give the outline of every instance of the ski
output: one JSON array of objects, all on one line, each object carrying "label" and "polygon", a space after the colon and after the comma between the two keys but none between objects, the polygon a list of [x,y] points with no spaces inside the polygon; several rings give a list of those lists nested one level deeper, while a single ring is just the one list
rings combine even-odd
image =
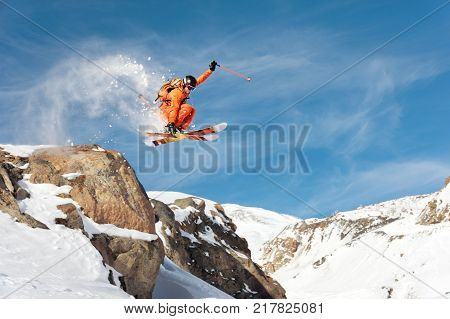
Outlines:
[{"label": "ski", "polygon": [[190,135],[203,135],[207,134],[218,133],[226,129],[228,123],[224,122],[222,123],[221,123],[211,126],[198,130],[186,132],[185,134]]},{"label": "ski", "polygon": [[227,127],[227,123],[224,122],[198,130],[178,133],[175,136],[169,133],[155,132],[145,132],[147,136],[152,137],[159,137],[159,139],[151,141],[146,142],[147,145],[155,147],[160,145],[169,143],[185,139],[189,140],[210,141],[214,141],[219,137],[216,133],[223,131]]},{"label": "ski", "polygon": [[[214,134],[206,135],[208,136],[193,135],[189,135],[181,133],[180,133],[175,136],[174,136],[170,134],[167,134],[171,136],[161,138],[157,140],[149,141],[147,145],[156,147],[163,144],[167,144],[173,142],[185,139],[190,140],[209,141],[213,141],[217,139],[218,135]],[[165,134],[167,133],[163,133],[161,134]]]},{"label": "ski", "polygon": [[[209,134],[218,133],[222,131],[227,127],[227,123],[223,122],[225,123],[219,123],[219,124],[203,128],[198,130],[192,131],[183,132],[182,134],[190,136],[192,135],[196,135],[201,136]],[[155,132],[146,132],[146,135],[155,137],[162,137],[167,138],[174,137],[173,135],[169,133]]]},{"label": "ski", "polygon": [[153,132],[145,132],[146,135],[152,137],[156,137],[167,138],[174,137],[173,135],[169,133]]}]

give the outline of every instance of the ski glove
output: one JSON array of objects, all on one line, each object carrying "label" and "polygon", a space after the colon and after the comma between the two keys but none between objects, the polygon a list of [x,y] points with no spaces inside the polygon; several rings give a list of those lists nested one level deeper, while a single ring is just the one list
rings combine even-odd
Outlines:
[{"label": "ski glove", "polygon": [[215,60],[214,60],[210,63],[209,68],[211,71],[215,71],[216,67],[218,64]]},{"label": "ski glove", "polygon": [[176,135],[179,131],[173,122],[170,123],[166,125],[166,126],[168,133],[173,134],[171,135]]}]

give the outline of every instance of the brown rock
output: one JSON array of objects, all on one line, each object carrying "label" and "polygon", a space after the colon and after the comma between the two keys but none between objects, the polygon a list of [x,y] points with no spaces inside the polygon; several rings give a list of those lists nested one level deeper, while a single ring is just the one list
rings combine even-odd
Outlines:
[{"label": "brown rock", "polygon": [[71,198],[70,194],[62,193],[57,195],[57,196],[61,198]]},{"label": "brown rock", "polygon": [[27,163],[25,158],[18,156],[13,155],[3,150],[4,149],[0,147],[0,163],[5,163],[10,162],[8,163],[13,163],[14,165],[21,166]]},{"label": "brown rock", "polygon": [[[31,183],[52,183],[59,186],[66,184],[72,186],[70,195],[82,208],[86,215],[98,223],[103,224],[108,223],[123,228],[133,229],[154,234],[154,213],[147,196],[129,164],[117,151],[97,151],[98,145],[82,145],[74,147],[61,147],[36,150],[29,159],[30,166],[27,171],[32,174]],[[74,180],[67,180],[61,175],[76,172],[83,174]]]},{"label": "brown rock", "polygon": [[450,205],[446,197],[442,195],[450,181],[450,176],[446,178],[444,185],[445,184],[444,188],[436,195],[434,199],[430,200],[427,205],[422,211],[418,217],[417,224],[427,225],[436,224],[450,221]]},{"label": "brown rock", "polygon": [[9,177],[9,175],[8,173],[3,166],[0,166],[0,187],[1,187],[6,190],[7,190],[12,193],[14,193],[14,187]]},{"label": "brown rock", "polygon": [[450,221],[450,208],[448,203],[444,205],[441,203],[439,203],[436,199],[429,202],[425,208],[421,213],[418,218],[418,224],[425,225],[437,224],[443,222]]},{"label": "brown rock", "polygon": [[55,222],[71,229],[78,229],[83,231],[84,233],[84,227],[82,219],[79,214],[74,204],[68,203],[69,204],[58,205],[57,208],[63,212],[66,216],[66,218],[57,218],[56,217]]},{"label": "brown rock", "polygon": [[23,175],[22,174],[23,170],[9,163],[3,162],[2,163],[0,158],[0,178],[1,182],[4,186],[3,188],[15,194],[20,187],[17,182],[22,179]]},{"label": "brown rock", "polygon": [[173,204],[179,207],[180,208],[184,209],[190,206],[191,207],[193,207],[199,210],[200,211],[204,211],[205,209],[205,201],[197,198],[195,202],[193,197],[186,197],[188,198],[176,199]]},{"label": "brown rock", "polygon": [[26,190],[21,187],[19,187],[16,192],[16,193],[15,197],[17,201],[23,200],[27,198],[30,198],[30,194]]},{"label": "brown rock", "polygon": [[[18,188],[17,182],[21,175],[20,171],[9,164],[4,163],[0,163],[0,210],[4,213],[8,214],[12,217],[18,222],[23,223],[33,228],[48,229],[47,226],[28,215],[20,212],[15,196],[23,194],[20,190],[16,192]],[[3,156],[6,156],[7,152],[4,152]]]},{"label": "brown rock", "polygon": [[151,298],[156,279],[159,269],[164,257],[164,248],[160,239],[150,242],[142,240],[135,240],[127,238],[111,236],[104,234],[95,235],[91,240],[92,244],[99,250],[105,262],[123,275],[120,279],[122,289],[136,298]]}]

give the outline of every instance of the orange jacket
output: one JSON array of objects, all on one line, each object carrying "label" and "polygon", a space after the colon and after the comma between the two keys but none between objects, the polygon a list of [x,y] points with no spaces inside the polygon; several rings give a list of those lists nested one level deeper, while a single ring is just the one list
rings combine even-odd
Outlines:
[{"label": "orange jacket", "polygon": [[[168,112],[168,122],[176,122],[180,108],[184,101],[188,98],[190,93],[186,93],[183,89],[179,88],[174,88],[167,96],[167,100],[160,107],[166,112],[169,108],[171,112]],[[205,81],[213,72],[209,69],[195,79],[197,80],[197,87]]]}]

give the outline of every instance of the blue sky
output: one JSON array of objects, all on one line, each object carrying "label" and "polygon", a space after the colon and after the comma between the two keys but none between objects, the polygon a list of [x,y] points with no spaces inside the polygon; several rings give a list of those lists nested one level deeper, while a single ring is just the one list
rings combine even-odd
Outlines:
[{"label": "blue sky", "polygon": [[[22,14],[40,25],[137,91],[152,97],[163,76],[198,74],[206,69],[210,60],[215,59],[224,65],[252,76],[252,82],[248,83],[219,70],[205,84],[193,93],[191,101],[197,108],[196,126],[225,121],[240,127],[247,124],[276,124],[282,127],[311,125],[311,130],[303,149],[311,169],[311,174],[268,174],[269,180],[260,174],[248,174],[239,169],[240,154],[244,148],[251,153],[255,145],[223,137],[207,149],[195,144],[197,156],[210,154],[212,150],[220,154],[220,168],[212,175],[195,171],[188,175],[174,171],[175,164],[182,157],[169,153],[168,172],[144,173],[138,164],[138,149],[143,149],[136,132],[137,124],[145,124],[148,113],[136,100],[136,93],[119,83],[0,2],[0,143],[44,144],[93,143],[122,151],[136,170],[143,185],[150,190],[171,190],[189,193],[223,202],[262,207],[303,217],[316,215],[304,202],[324,214],[408,195],[431,192],[439,189],[450,172],[449,154],[450,46],[450,4],[444,7],[272,121],[273,117],[388,40],[445,2],[443,1],[412,2],[408,1],[341,1],[337,2],[285,1],[196,2],[174,1],[163,5],[158,1],[42,1],[38,5],[31,1],[5,1]],[[273,145],[271,156],[289,153],[285,145]],[[226,162],[223,157],[231,147],[235,152],[233,163]],[[230,165],[234,166],[233,174],[227,174],[226,169]]]}]

